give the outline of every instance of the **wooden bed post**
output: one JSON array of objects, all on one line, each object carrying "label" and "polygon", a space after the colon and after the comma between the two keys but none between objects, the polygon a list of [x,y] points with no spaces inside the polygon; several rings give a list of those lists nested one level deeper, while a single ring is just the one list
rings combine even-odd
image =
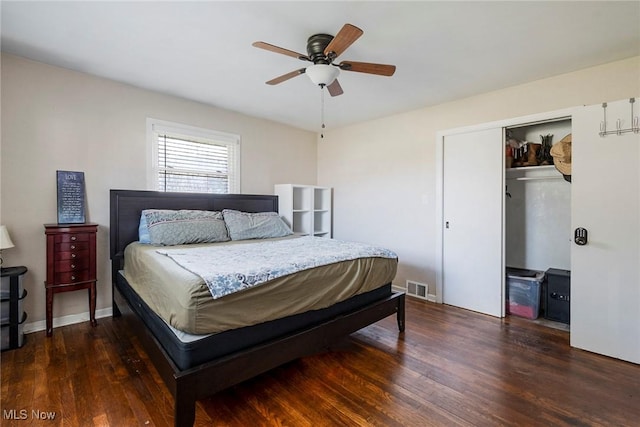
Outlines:
[{"label": "wooden bed post", "polygon": [[397,317],[397,322],[400,333],[405,331],[405,294],[403,294],[398,298]]},{"label": "wooden bed post", "polygon": [[196,397],[194,387],[185,386],[184,384],[178,380],[176,387],[176,392],[174,396],[175,403],[174,404],[174,427],[193,427],[195,421]]},{"label": "wooden bed post", "polygon": [[123,262],[122,258],[119,253],[112,257],[112,266],[111,271],[112,269],[111,275],[112,274],[111,280],[112,288],[112,317],[120,317],[122,314],[119,309],[119,307],[116,301],[116,288],[115,290],[117,277],[119,271],[122,267]]}]

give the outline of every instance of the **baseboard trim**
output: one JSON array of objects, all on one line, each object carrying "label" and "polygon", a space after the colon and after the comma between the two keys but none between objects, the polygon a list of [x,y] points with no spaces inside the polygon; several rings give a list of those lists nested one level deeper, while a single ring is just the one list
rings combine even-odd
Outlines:
[{"label": "baseboard trim", "polygon": [[406,292],[406,289],[403,287],[398,286],[394,285],[392,285],[392,291],[395,292]]},{"label": "baseboard trim", "polygon": [[[87,312],[59,317],[53,319],[53,327],[60,327],[83,322],[91,320],[88,311]],[[23,330],[25,334],[46,330],[46,320],[42,320],[29,323],[25,323]],[[112,308],[96,309],[96,319],[112,316]]]}]

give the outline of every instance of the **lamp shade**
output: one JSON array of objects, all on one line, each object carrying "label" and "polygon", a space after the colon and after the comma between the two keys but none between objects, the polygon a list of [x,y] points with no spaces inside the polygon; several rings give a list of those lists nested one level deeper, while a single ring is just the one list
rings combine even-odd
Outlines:
[{"label": "lamp shade", "polygon": [[11,239],[7,229],[5,225],[0,225],[0,250],[14,247],[14,245]]},{"label": "lamp shade", "polygon": [[339,69],[335,66],[324,64],[315,64],[306,68],[305,72],[309,77],[314,84],[322,86],[326,86],[331,84],[335,80],[339,74]]}]

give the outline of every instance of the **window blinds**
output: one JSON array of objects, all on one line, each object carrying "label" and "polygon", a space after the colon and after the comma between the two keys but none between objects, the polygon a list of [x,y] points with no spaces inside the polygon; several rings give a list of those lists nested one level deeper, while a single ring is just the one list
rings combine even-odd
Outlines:
[{"label": "window blinds", "polygon": [[164,132],[156,132],[157,154],[157,188],[161,191],[175,192],[226,193],[239,193],[239,144],[237,140],[221,138],[217,140],[195,136],[186,136]]}]

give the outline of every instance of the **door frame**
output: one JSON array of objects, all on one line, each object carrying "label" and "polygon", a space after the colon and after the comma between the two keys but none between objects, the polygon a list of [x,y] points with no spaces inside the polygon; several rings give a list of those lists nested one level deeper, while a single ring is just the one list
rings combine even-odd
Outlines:
[{"label": "door frame", "polygon": [[[435,191],[436,213],[436,303],[443,303],[444,257],[443,259],[444,241],[444,142],[446,136],[498,128],[503,128],[503,139],[504,137],[504,128],[523,125],[523,126],[555,120],[570,119],[578,107],[557,110],[490,122],[438,131],[436,135],[436,187]],[[504,217],[504,202],[503,205],[503,240],[501,258],[501,265],[505,266]],[[505,316],[504,304],[502,304],[502,317]],[[502,293],[504,299],[504,280]]]}]

